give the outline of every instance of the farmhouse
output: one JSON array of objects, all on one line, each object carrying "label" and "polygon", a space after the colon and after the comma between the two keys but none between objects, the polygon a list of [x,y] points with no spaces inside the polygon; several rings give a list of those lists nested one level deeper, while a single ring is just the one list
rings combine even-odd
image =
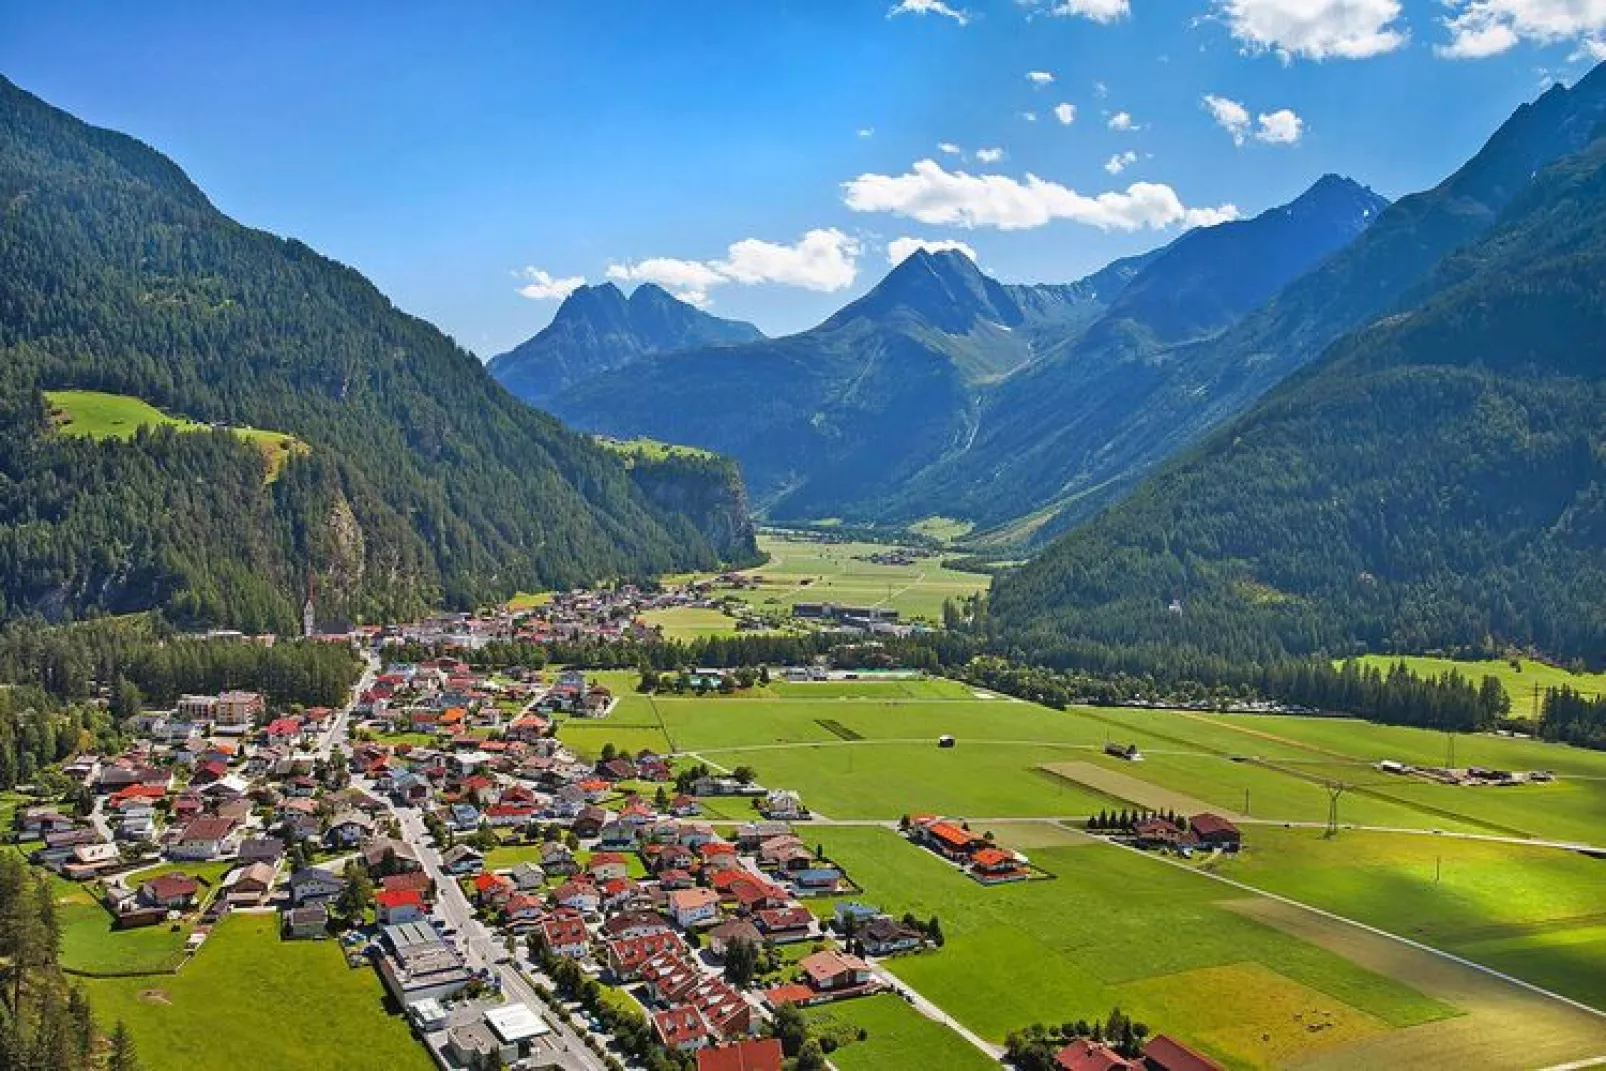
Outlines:
[{"label": "farmhouse", "polygon": [[1144,1048],[1141,1066],[1147,1071],[1221,1071],[1223,1066],[1165,1034],[1156,1034]]},{"label": "farmhouse", "polygon": [[1143,1063],[1126,1059],[1103,1043],[1083,1038],[1070,1043],[1056,1055],[1056,1066],[1066,1071],[1143,1071]]},{"label": "farmhouse", "polygon": [[167,873],[154,878],[139,887],[138,901],[146,906],[168,910],[183,910],[192,904],[200,888],[199,883],[196,879],[181,873]]},{"label": "farmhouse", "polygon": [[1189,818],[1189,826],[1201,845],[1219,848],[1228,851],[1237,851],[1241,844],[1241,835],[1239,829],[1231,822],[1220,816],[1206,812]]}]

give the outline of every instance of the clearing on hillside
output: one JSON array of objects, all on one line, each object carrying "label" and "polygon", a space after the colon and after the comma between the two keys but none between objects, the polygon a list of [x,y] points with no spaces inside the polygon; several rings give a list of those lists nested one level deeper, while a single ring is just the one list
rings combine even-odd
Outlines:
[{"label": "clearing on hillside", "polygon": [[200,432],[226,430],[256,447],[267,465],[265,482],[272,483],[289,460],[308,452],[310,447],[294,436],[286,433],[242,426],[230,427],[200,423],[185,417],[166,414],[138,397],[96,391],[57,390],[44,392],[53,422],[61,433],[98,440],[130,439],[142,428],[170,427],[179,432]]}]

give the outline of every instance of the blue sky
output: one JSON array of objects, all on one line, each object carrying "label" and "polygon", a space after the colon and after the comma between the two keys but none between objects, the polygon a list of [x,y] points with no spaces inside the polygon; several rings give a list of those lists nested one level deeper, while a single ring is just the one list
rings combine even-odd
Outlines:
[{"label": "blue sky", "polygon": [[1235,210],[1249,215],[1292,198],[1328,170],[1350,175],[1391,198],[1432,184],[1466,158],[1513,109],[1555,79],[1573,82],[1602,51],[1606,3],[1590,0],[788,0],[531,0],[503,3],[0,3],[0,73],[89,121],[130,132],[174,157],[226,212],[249,224],[297,237],[366,273],[395,300],[487,358],[541,329],[573,280],[651,279],[775,334],[810,326],[882,277],[901,239],[964,242],[989,272],[1009,281],[1067,281]]}]

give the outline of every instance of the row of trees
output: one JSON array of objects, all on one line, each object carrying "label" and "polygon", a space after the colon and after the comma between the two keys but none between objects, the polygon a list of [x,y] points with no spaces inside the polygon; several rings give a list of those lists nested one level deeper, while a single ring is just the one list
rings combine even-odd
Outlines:
[{"label": "row of trees", "polygon": [[31,873],[19,855],[0,853],[0,1011],[0,1069],[7,1071],[138,1071],[140,1066],[128,1031],[119,1021],[109,1035],[103,1037],[94,1020],[88,999],[80,987],[68,983],[58,961],[63,932],[48,878]]},{"label": "row of trees", "polygon": [[1150,1031],[1147,1024],[1133,1019],[1115,1006],[1105,1020],[1088,1021],[1082,1018],[1052,1027],[1039,1023],[1009,1034],[1006,1039],[1006,1058],[1008,1063],[1019,1071],[1054,1071],[1058,1068],[1057,1055],[1065,1046],[1079,1039],[1088,1039],[1106,1044],[1123,1057],[1134,1058],[1140,1054]]},{"label": "row of trees", "polygon": [[1566,686],[1548,691],[1542,705],[1538,732],[1545,739],[1606,751],[1606,696],[1587,696]]}]

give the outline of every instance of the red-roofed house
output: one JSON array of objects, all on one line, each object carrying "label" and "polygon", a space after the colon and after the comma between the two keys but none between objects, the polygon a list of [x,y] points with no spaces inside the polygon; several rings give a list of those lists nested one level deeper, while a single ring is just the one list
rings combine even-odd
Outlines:
[{"label": "red-roofed house", "polygon": [[584,959],[589,953],[589,935],[583,918],[577,912],[560,911],[542,922],[538,929],[543,945],[555,955],[572,959]]},{"label": "red-roofed house", "polygon": [[1222,1065],[1197,1052],[1179,1041],[1164,1034],[1157,1034],[1144,1047],[1142,1065],[1148,1071],[1222,1071]]},{"label": "red-roofed house", "polygon": [[1087,1039],[1079,1039],[1064,1047],[1056,1056],[1056,1066],[1066,1071],[1143,1071],[1143,1065],[1139,1062],[1126,1059],[1104,1044]]},{"label": "red-roofed house", "polygon": [[783,1064],[783,1054],[781,1042],[774,1037],[745,1040],[712,1048],[704,1048],[697,1053],[697,1071],[781,1071]]},{"label": "red-roofed house", "polygon": [[425,906],[422,896],[415,890],[380,890],[375,896],[376,917],[379,923],[385,925],[399,924],[416,921],[423,917]]},{"label": "red-roofed house", "polygon": [[651,1013],[654,1027],[664,1046],[674,1051],[691,1052],[707,1047],[715,1040],[712,1029],[699,1010],[690,1006],[681,1006]]},{"label": "red-roofed house", "polygon": [[1239,830],[1231,821],[1212,813],[1203,813],[1189,818],[1189,826],[1202,845],[1221,848],[1228,851],[1236,851],[1241,845],[1241,835]]}]

